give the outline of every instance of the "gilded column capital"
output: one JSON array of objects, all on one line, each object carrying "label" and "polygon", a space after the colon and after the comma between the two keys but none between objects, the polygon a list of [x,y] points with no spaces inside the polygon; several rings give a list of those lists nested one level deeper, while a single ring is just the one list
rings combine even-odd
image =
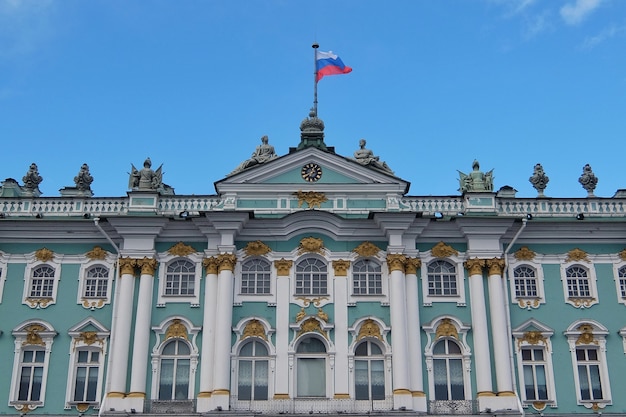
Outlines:
[{"label": "gilded column capital", "polygon": [[400,271],[404,273],[407,260],[406,256],[403,254],[388,254],[386,259],[388,265],[389,271]]},{"label": "gilded column capital", "polygon": [[213,274],[217,274],[218,270],[217,265],[217,261],[215,257],[210,257],[208,258],[204,258],[203,261],[203,266],[205,267],[205,271],[206,275]]},{"label": "gilded column capital", "polygon": [[276,267],[277,271],[277,276],[284,276],[288,277],[290,272],[290,270],[293,264],[293,261],[282,258],[282,259],[274,261],[274,266]]},{"label": "gilded column capital", "polygon": [[421,260],[418,258],[408,258],[405,266],[406,272],[406,274],[410,274],[415,275],[417,274],[417,270],[421,267]]},{"label": "gilded column capital", "polygon": [[157,267],[158,263],[156,259],[144,257],[143,259],[137,260],[137,264],[141,269],[141,275],[149,275],[153,276]]},{"label": "gilded column capital", "polygon": [[136,261],[137,260],[129,257],[125,257],[127,258],[121,258],[119,259],[120,273],[122,275],[134,275],[135,271]]},{"label": "gilded column capital", "polygon": [[341,260],[336,260],[332,262],[333,268],[334,268],[335,276],[347,276],[347,272],[350,265],[350,261],[339,259]]},{"label": "gilded column capital", "polygon": [[236,255],[229,253],[224,253],[226,254],[221,254],[216,257],[216,261],[218,266],[218,272],[226,270],[233,272],[237,261]]},{"label": "gilded column capital", "polygon": [[488,268],[488,275],[490,276],[494,275],[498,275],[502,276],[505,265],[505,261],[503,259],[499,258],[494,258],[486,261],[486,264]]},{"label": "gilded column capital", "polygon": [[475,259],[470,259],[464,262],[464,266],[469,272],[470,276],[475,275],[482,275],[482,270],[485,265],[485,261],[484,259],[474,258]]}]

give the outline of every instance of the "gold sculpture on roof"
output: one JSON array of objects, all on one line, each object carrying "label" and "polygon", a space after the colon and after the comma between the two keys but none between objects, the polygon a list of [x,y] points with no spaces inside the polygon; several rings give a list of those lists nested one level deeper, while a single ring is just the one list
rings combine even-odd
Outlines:
[{"label": "gold sculpture on roof", "polygon": [[365,241],[352,250],[360,256],[363,257],[372,257],[377,255],[381,250],[381,249],[374,244],[368,241]]},{"label": "gold sculpture on roof", "polygon": [[536,255],[534,251],[530,250],[528,247],[524,246],[514,253],[514,257],[518,260],[533,260]]},{"label": "gold sculpture on roof", "polygon": [[310,210],[316,207],[321,208],[321,204],[329,200],[324,193],[318,192],[308,191],[310,192],[304,192],[299,190],[292,194],[298,198],[298,208],[301,208],[303,203],[307,203]]},{"label": "gold sculpture on roof", "polygon": [[90,251],[86,253],[87,258],[88,258],[92,260],[98,259],[96,260],[103,260],[107,257],[107,252],[100,247],[98,246],[94,246],[94,248]]},{"label": "gold sculpture on roof", "polygon": [[192,247],[182,242],[178,242],[170,248],[167,252],[172,255],[184,257],[196,252],[196,250]]},{"label": "gold sculpture on roof", "polygon": [[35,258],[40,261],[43,262],[47,262],[53,259],[54,255],[53,251],[50,250],[44,247],[40,249],[35,252]]},{"label": "gold sculpture on roof", "polygon": [[439,243],[434,246],[431,250],[432,255],[438,258],[445,258],[449,257],[453,255],[458,256],[458,251],[446,244],[442,241],[439,242]]},{"label": "gold sculpture on roof", "polygon": [[261,256],[271,252],[271,248],[260,240],[249,242],[243,249],[247,256]]},{"label": "gold sculpture on roof", "polygon": [[324,249],[323,239],[319,238],[311,237],[304,237],[300,242],[298,249],[298,254],[301,255],[305,253],[317,253],[322,254]]},{"label": "gold sculpture on roof", "polygon": [[588,258],[588,253],[578,248],[577,248],[570,250],[566,259],[566,262],[574,262],[583,260],[587,262],[590,262]]}]

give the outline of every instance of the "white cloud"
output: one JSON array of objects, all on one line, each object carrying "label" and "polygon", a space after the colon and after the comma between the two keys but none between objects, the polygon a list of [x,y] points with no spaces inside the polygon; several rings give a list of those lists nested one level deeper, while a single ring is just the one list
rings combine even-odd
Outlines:
[{"label": "white cloud", "polygon": [[585,49],[591,49],[601,43],[608,39],[618,36],[626,34],[626,26],[617,27],[615,26],[611,26],[598,34],[594,36],[588,37],[583,41],[582,48]]},{"label": "white cloud", "polygon": [[560,10],[561,16],[566,23],[570,25],[576,25],[580,23],[591,13],[598,7],[602,0],[577,0],[573,3],[569,3],[563,6]]}]

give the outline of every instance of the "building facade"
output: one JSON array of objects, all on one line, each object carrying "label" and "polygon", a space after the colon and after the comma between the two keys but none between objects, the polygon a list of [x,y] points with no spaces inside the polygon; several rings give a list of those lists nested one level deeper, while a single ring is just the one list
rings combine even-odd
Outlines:
[{"label": "building facade", "polygon": [[435,414],[626,414],[626,398],[620,394],[626,371],[626,196],[620,192],[610,199],[592,196],[596,180],[589,168],[580,179],[590,197],[556,199],[543,197],[547,176],[536,166],[537,198],[518,198],[509,186],[494,192],[491,172],[483,173],[476,162],[470,174],[461,174],[459,196],[409,196],[409,183],[399,178],[363,142],[352,158],[339,155],[324,142],[323,123],[313,112],[301,125],[301,142],[287,154],[278,157],[265,136],[253,156],[215,184],[216,195],[175,195],[147,159],[142,170],[133,167],[128,195],[120,198],[93,198],[88,167],[83,166],[72,187],[64,188],[60,197],[40,197],[36,164],[22,181],[4,180],[0,197],[0,382],[0,415],[38,414],[55,415],[137,413],[166,414],[200,414],[210,412],[323,413],[409,412]]}]

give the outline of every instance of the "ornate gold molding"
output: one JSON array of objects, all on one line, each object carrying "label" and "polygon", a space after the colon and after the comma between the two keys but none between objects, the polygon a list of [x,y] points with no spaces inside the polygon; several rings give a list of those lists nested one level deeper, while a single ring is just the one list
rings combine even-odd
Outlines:
[{"label": "ornate gold molding", "polygon": [[274,261],[274,265],[277,270],[277,276],[287,276],[287,278],[290,274],[290,270],[293,264],[293,261],[284,259],[285,258],[282,258],[279,260]]},{"label": "ornate gold molding", "polygon": [[53,259],[54,257],[54,253],[50,250],[44,247],[35,252],[35,258],[40,261],[43,262],[47,262]]},{"label": "ornate gold molding", "polygon": [[305,317],[306,317],[306,313],[304,307],[302,307],[298,313],[297,313],[295,317],[295,321],[296,323],[300,321]]},{"label": "ornate gold molding", "polygon": [[434,246],[431,250],[432,255],[438,258],[445,258],[453,255],[458,256],[458,251],[446,244],[442,241],[439,242],[439,243]]},{"label": "ornate gold molding", "polygon": [[537,401],[532,403],[533,409],[534,407],[537,411],[541,411],[545,409],[547,404],[546,402]]},{"label": "ornate gold molding", "polygon": [[540,299],[538,298],[529,299],[521,298],[520,298],[516,301],[518,301],[518,306],[521,308],[528,308],[530,307],[535,308],[539,307],[540,303]]},{"label": "ornate gold molding", "polygon": [[81,413],[83,413],[89,409],[90,405],[89,403],[80,403],[76,404],[76,410]]},{"label": "ornate gold molding", "polygon": [[579,308],[583,307],[587,308],[591,307],[591,305],[595,303],[596,299],[594,298],[573,298],[571,297],[567,300],[573,303],[574,307]]},{"label": "ornate gold molding", "polygon": [[362,324],[359,330],[357,337],[357,341],[367,337],[376,338],[383,342],[380,328],[377,322],[372,319],[366,319]]},{"label": "ornate gold molding", "polygon": [[298,208],[301,208],[304,202],[306,202],[309,208],[312,209],[316,206],[321,209],[321,204],[329,200],[324,193],[311,191],[305,192],[299,190],[292,194],[298,198]]},{"label": "ornate gold molding", "polygon": [[247,256],[261,256],[266,254],[272,251],[270,247],[258,239],[257,241],[248,242],[246,246],[243,249]]},{"label": "ornate gold molding", "polygon": [[514,253],[514,257],[518,260],[525,260],[529,261],[534,259],[536,255],[534,251],[530,250],[528,247],[524,246]]},{"label": "ornate gold molding", "polygon": [[165,333],[165,340],[172,338],[178,338],[188,340],[188,336],[187,329],[182,323],[180,319],[174,319],[170,325],[167,329]]},{"label": "ornate gold molding", "polygon": [[368,241],[365,241],[352,250],[360,256],[363,257],[372,257],[377,255],[377,254],[382,250],[372,243]]},{"label": "ornate gold molding", "polygon": [[411,395],[411,391],[407,389],[394,389],[393,392],[394,395]]},{"label": "ornate gold molding", "polygon": [[618,253],[618,255],[622,260],[626,261],[626,249],[624,249]]},{"label": "ornate gold molding", "polygon": [[171,255],[184,257],[197,252],[194,248],[180,241],[171,247],[167,252]]},{"label": "ornate gold molding", "polygon": [[409,274],[416,275],[419,268],[421,268],[421,260],[418,258],[407,258],[405,269],[406,274]]},{"label": "ornate gold molding", "polygon": [[78,342],[82,342],[87,345],[90,346],[97,343],[102,346],[104,345],[104,339],[98,337],[97,332],[91,331],[86,331],[80,333],[74,340],[74,346]]},{"label": "ornate gold molding", "polygon": [[25,328],[27,333],[26,338],[22,343],[23,346],[28,345],[38,345],[45,346],[45,343],[41,337],[39,333],[48,330],[44,326],[37,324],[32,324]]},{"label": "ornate gold molding", "polygon": [[142,275],[148,275],[153,276],[157,267],[158,263],[156,259],[144,257],[145,258],[137,260],[136,264],[139,268],[140,266],[141,274]]},{"label": "ornate gold molding", "polygon": [[580,344],[586,345],[593,344],[598,345],[599,343],[597,339],[595,339],[593,332],[593,326],[589,324],[583,324],[577,328],[581,333],[575,343],[577,345],[582,345]]},{"label": "ornate gold molding", "polygon": [[242,340],[251,337],[258,337],[263,339],[263,340],[267,341],[267,336],[264,327],[260,321],[256,319],[251,319],[246,325],[243,331],[242,336]]},{"label": "ornate gold molding", "polygon": [[136,260],[132,258],[128,257],[124,258],[120,258],[119,260],[120,270],[120,274],[123,275],[133,275],[134,277],[135,272]]},{"label": "ornate gold molding", "polygon": [[295,299],[299,300],[303,300],[302,301],[305,307],[307,307],[311,304],[312,304],[317,307],[319,307],[321,302],[328,299],[328,297],[318,297],[311,299],[304,297],[296,297]]},{"label": "ornate gold molding", "polygon": [[211,257],[207,258],[203,258],[203,265],[205,269],[205,275],[214,274],[216,275],[218,273],[217,262],[217,261],[215,257]]},{"label": "ornate gold molding", "polygon": [[26,303],[28,303],[29,307],[32,308],[46,308],[51,301],[52,303],[53,299],[51,298],[32,298],[30,297],[25,299]]},{"label": "ornate gold molding", "polygon": [[287,400],[290,398],[289,395],[290,394],[280,393],[275,393],[273,399],[278,400]]},{"label": "ornate gold molding", "polygon": [[484,266],[485,266],[485,261],[484,259],[474,258],[475,259],[470,259],[464,262],[464,266],[469,272],[470,276],[475,275],[482,275],[482,271]]},{"label": "ornate gold molding", "polygon": [[316,253],[323,254],[324,246],[322,238],[306,237],[301,240],[298,249],[298,255],[301,255],[305,253]]},{"label": "ornate gold molding", "polygon": [[107,251],[103,250],[102,248],[98,246],[94,246],[94,248],[90,251],[86,253],[86,257],[92,260],[103,260],[105,259],[107,255]]},{"label": "ornate gold molding", "polygon": [[499,258],[494,258],[486,260],[486,265],[488,268],[488,274],[489,276],[498,275],[502,276],[505,265],[505,261],[503,259]]},{"label": "ornate gold molding", "polygon": [[344,393],[338,393],[334,394],[334,399],[350,399],[350,394]]},{"label": "ornate gold molding", "polygon": [[589,261],[587,252],[584,251],[578,248],[576,248],[569,251],[565,262],[574,262],[583,260],[587,262],[591,262]]},{"label": "ornate gold molding", "polygon": [[328,314],[324,312],[322,308],[318,308],[317,316],[322,320],[328,323],[329,322],[329,318]]},{"label": "ornate gold molding", "polygon": [[400,271],[404,273],[407,260],[406,256],[403,254],[388,254],[386,259],[388,266],[390,272],[395,271]]},{"label": "ornate gold molding", "polygon": [[528,331],[523,334],[523,336],[517,339],[517,344],[519,348],[523,342],[533,345],[537,345],[537,344],[541,343],[545,345],[547,344],[547,340],[540,331],[532,330],[534,331]]},{"label": "ornate gold molding", "polygon": [[221,254],[216,257],[216,259],[218,266],[218,272],[226,270],[233,272],[237,261],[236,255],[228,253],[224,253],[226,254]]},{"label": "ornate gold molding", "polygon": [[347,276],[347,273],[350,266],[350,261],[339,259],[341,260],[336,260],[332,262],[333,268],[334,268],[335,276]]},{"label": "ornate gold molding", "polygon": [[458,340],[458,333],[456,327],[452,323],[452,321],[448,318],[444,318],[438,326],[436,330],[435,339],[438,339],[442,337],[453,337]]},{"label": "ornate gold molding", "polygon": [[94,309],[98,308],[99,309],[103,307],[105,305],[106,299],[92,299],[82,298],[81,301],[84,308]]},{"label": "ornate gold molding", "polygon": [[328,340],[328,336],[326,332],[322,329],[320,323],[316,318],[310,317],[310,318],[301,323],[300,329],[297,335],[297,337],[305,333],[313,332],[318,333]]}]

